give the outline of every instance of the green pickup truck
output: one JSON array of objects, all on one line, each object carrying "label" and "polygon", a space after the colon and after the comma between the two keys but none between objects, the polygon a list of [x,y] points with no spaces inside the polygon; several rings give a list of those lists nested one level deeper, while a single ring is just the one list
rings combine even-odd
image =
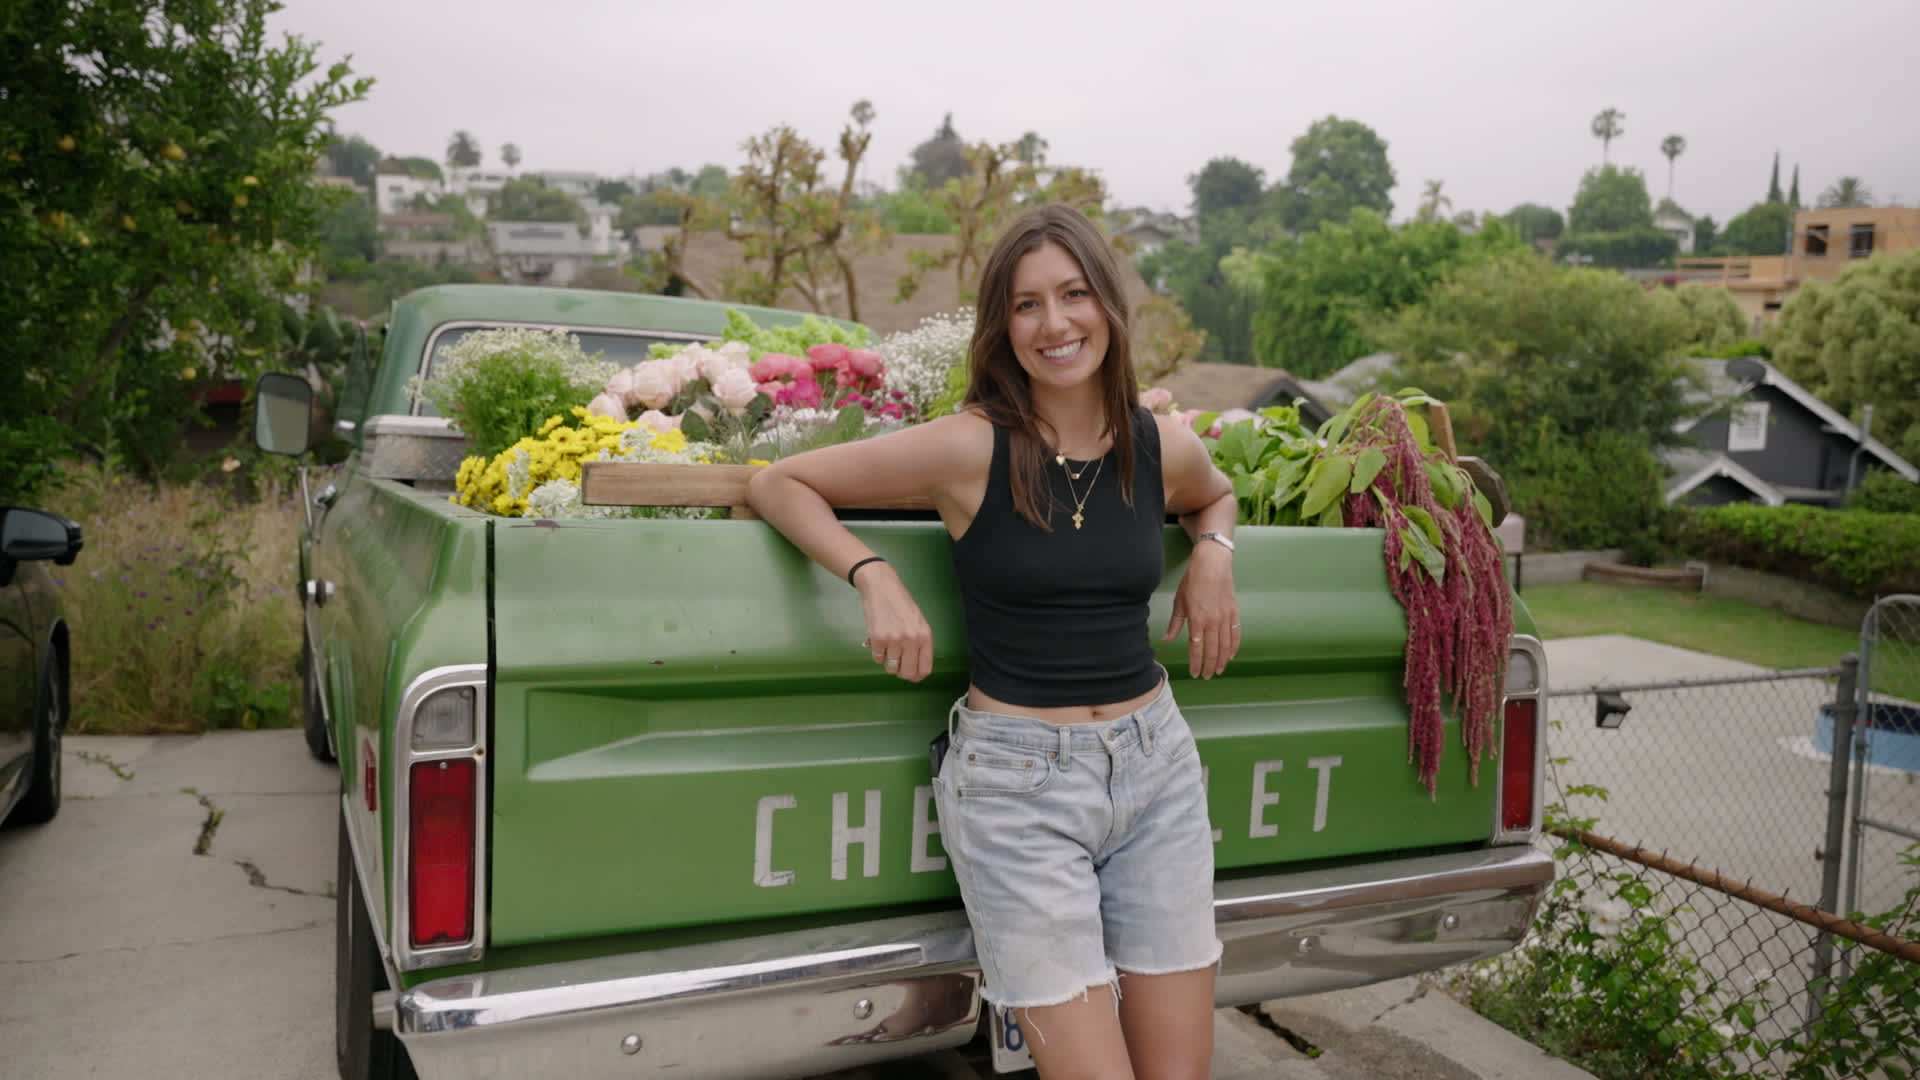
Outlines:
[{"label": "green pickup truck", "polygon": [[[869,663],[858,596],[757,520],[547,520],[490,517],[448,499],[465,444],[412,389],[441,349],[476,328],[565,327],[589,350],[632,363],[653,343],[710,339],[722,332],[726,306],[666,297],[502,286],[451,286],[421,290],[396,303],[378,344],[358,348],[333,427],[353,448],[343,464],[308,473],[299,567],[306,630],[305,711],[309,746],[340,765],[337,1045],[342,1076],[800,1077],[989,1039],[972,944],[934,816],[927,745],[966,682],[966,646],[942,526],[929,515],[869,515],[853,527],[905,577],[926,610],[938,649],[932,678],[912,686]],[[1554,866],[1538,848],[1545,730],[1545,655],[1517,598],[1497,756],[1473,785],[1454,719],[1434,796],[1410,766],[1401,663],[1407,624],[1386,580],[1379,529],[1242,527],[1236,570],[1245,641],[1227,676],[1189,681],[1178,645],[1160,646],[1209,774],[1222,1006],[1348,987],[1496,954],[1523,938]],[[266,448],[299,454],[310,442],[307,381],[269,374],[259,389],[259,437]],[[1167,528],[1167,578],[1152,607],[1163,625],[1190,546],[1179,527]],[[798,320],[795,314],[742,308],[762,326]]]}]

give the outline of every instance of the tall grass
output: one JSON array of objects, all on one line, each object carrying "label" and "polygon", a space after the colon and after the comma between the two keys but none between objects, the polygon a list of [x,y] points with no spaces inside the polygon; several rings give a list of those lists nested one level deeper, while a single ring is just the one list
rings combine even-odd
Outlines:
[{"label": "tall grass", "polygon": [[213,729],[287,726],[298,721],[300,614],[294,593],[300,507],[296,495],[271,482],[250,502],[210,483],[154,487],[109,470],[72,469],[46,507],[81,522],[86,546],[74,566],[54,568],[71,629],[71,730],[80,733],[183,733]]}]

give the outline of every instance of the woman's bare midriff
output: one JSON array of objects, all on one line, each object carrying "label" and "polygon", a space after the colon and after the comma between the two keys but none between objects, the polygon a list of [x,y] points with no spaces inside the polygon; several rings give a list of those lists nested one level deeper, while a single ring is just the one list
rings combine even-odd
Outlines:
[{"label": "woman's bare midriff", "polygon": [[1005,702],[983,692],[976,686],[970,686],[968,707],[980,711],[1026,717],[1053,724],[1076,724],[1108,721],[1131,713],[1151,703],[1160,696],[1165,684],[1164,680],[1151,690],[1131,699],[1114,703],[1084,706],[1048,707],[1021,706]]}]

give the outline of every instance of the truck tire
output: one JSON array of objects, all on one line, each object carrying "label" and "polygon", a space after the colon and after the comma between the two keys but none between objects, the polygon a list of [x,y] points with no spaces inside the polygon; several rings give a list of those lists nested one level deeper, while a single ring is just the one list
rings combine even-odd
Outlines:
[{"label": "truck tire", "polygon": [[33,740],[33,766],[27,792],[10,817],[8,824],[39,824],[49,821],[58,813],[61,803],[62,772],[61,763],[63,737],[67,719],[64,667],[58,652],[50,654],[41,674],[36,700]]},{"label": "truck tire", "polygon": [[321,762],[335,763],[336,756],[329,742],[322,705],[319,694],[319,684],[311,651],[303,646],[302,651],[303,694],[302,715],[305,740],[312,755]]},{"label": "truck tire", "polygon": [[414,1080],[416,1074],[403,1046],[392,1031],[378,1029],[373,1026],[372,999],[374,992],[389,988],[364,898],[354,868],[344,813],[340,821],[337,863],[336,905],[336,1054],[340,1080]]}]

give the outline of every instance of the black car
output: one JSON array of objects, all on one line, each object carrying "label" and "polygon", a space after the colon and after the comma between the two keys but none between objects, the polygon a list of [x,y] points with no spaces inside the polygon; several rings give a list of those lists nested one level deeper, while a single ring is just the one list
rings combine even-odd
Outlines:
[{"label": "black car", "polygon": [[36,509],[0,507],[0,820],[12,825],[46,822],[58,812],[61,799],[60,742],[68,720],[69,635],[55,583],[43,563],[71,565],[83,547],[80,527],[72,521]]}]

